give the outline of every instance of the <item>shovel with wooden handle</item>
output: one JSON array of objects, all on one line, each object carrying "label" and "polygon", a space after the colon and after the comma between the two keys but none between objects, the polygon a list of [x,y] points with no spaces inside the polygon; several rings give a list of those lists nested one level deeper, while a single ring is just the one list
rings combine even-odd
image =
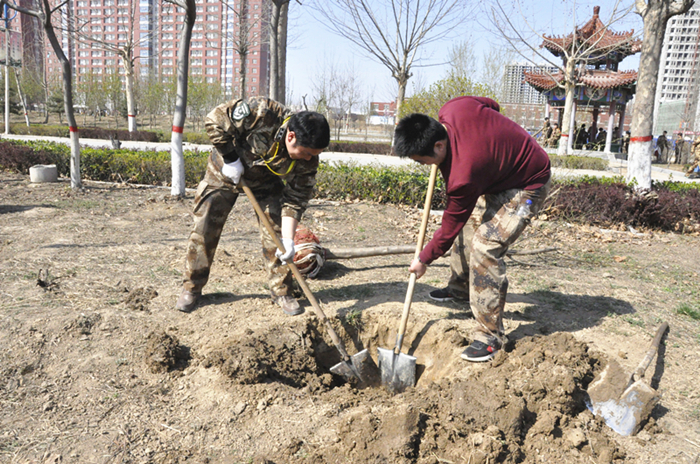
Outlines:
[{"label": "shovel with wooden handle", "polygon": [[641,425],[648,417],[660,398],[659,393],[643,380],[644,373],[657,352],[660,341],[663,335],[669,327],[667,322],[663,322],[658,329],[655,337],[646,355],[632,375],[627,377],[617,362],[612,359],[597,378],[589,385],[588,392],[590,400],[590,409],[594,414],[603,418],[608,426],[621,435],[626,436],[635,434]]},{"label": "shovel with wooden handle", "polygon": [[[417,279],[415,273],[411,273],[410,277],[401,320],[397,336],[396,346],[392,349],[378,348],[378,360],[382,384],[394,392],[400,392],[415,385],[416,379],[416,357],[401,353],[401,348],[406,328],[414,291],[415,284]],[[422,250],[427,228],[438,166],[433,164],[430,174],[423,215],[415,251],[414,258],[417,258]]]},{"label": "shovel with wooden handle", "polygon": [[[290,260],[288,265],[307,298],[310,302],[317,316],[324,325],[341,356],[342,361],[330,368],[331,372],[341,376],[350,381],[358,382],[363,385],[372,385],[377,377],[377,367],[369,354],[369,350],[365,349],[352,356],[349,356],[342,341],[325,315],[302,275],[295,264]],[[284,247],[269,220],[257,201],[253,193],[241,178],[238,186],[242,188],[255,210],[260,220],[264,225],[278,248],[284,252]]]}]

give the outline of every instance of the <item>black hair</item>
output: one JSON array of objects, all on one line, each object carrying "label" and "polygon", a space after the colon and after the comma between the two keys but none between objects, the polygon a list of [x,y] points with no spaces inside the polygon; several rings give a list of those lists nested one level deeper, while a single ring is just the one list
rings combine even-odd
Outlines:
[{"label": "black hair", "polygon": [[328,147],[330,142],[330,130],[329,125],[325,117],[320,113],[308,111],[302,111],[292,115],[287,126],[289,131],[294,132],[296,139],[296,144],[303,147],[315,149],[324,149]]},{"label": "black hair", "polygon": [[431,157],[435,156],[434,147],[436,142],[447,139],[448,135],[446,129],[436,120],[426,115],[418,113],[413,113],[401,119],[395,128],[394,139],[394,153],[400,157],[419,156],[426,156]]}]

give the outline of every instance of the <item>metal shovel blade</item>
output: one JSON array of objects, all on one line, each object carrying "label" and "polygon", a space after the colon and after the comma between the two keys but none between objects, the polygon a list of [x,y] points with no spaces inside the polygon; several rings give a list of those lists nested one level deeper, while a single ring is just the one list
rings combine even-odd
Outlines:
[{"label": "metal shovel blade", "polygon": [[358,382],[363,386],[369,386],[378,384],[378,367],[370,355],[367,348],[350,357],[349,361],[342,361],[331,367],[330,371],[335,374],[341,376],[350,382]]},{"label": "metal shovel blade", "polygon": [[603,418],[608,426],[618,433],[623,436],[627,436],[635,434],[642,423],[648,417],[660,398],[658,392],[642,381],[638,380],[628,387],[619,398],[610,398],[604,401],[592,401],[592,412],[596,415]]},{"label": "metal shovel blade", "polygon": [[381,377],[381,383],[394,392],[403,392],[406,388],[415,386],[416,378],[416,364],[417,358],[407,354],[400,353],[396,354],[393,350],[378,348],[378,360]]}]

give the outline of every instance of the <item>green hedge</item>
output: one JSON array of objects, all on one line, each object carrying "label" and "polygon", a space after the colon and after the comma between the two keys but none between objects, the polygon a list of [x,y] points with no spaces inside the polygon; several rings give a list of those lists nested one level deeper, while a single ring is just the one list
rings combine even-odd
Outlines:
[{"label": "green hedge", "polygon": [[[83,178],[89,180],[125,182],[150,185],[169,185],[172,177],[170,153],[166,151],[136,151],[124,149],[115,150],[111,149],[81,147],[81,174]],[[24,160],[26,154],[24,150],[15,150],[17,153],[11,153],[13,147],[28,147],[37,153],[41,153],[42,159],[38,159],[34,164],[56,164],[59,175],[69,177],[70,149],[67,145],[44,141],[12,141],[0,143],[0,168],[24,173],[28,172]],[[184,151],[186,186],[194,188],[202,178],[206,169],[208,152]]]},{"label": "green hedge", "polygon": [[[554,194],[547,200],[546,208],[548,217],[560,217],[568,221],[575,221],[609,227],[621,224],[680,232],[700,232],[700,192],[698,183],[654,182],[655,195],[637,196],[622,177],[603,178],[587,177],[558,181],[553,189]],[[365,200],[379,203],[400,204],[423,207],[429,177],[429,167],[416,164],[403,167],[385,167],[337,163],[321,163],[317,177],[317,197],[338,200]],[[82,148],[81,153],[81,169],[83,178],[91,180],[126,182],[153,185],[169,185],[171,175],[170,152],[140,151]],[[43,141],[25,142],[1,141],[0,146],[0,168],[27,174],[29,165],[55,163],[61,176],[69,176],[69,146]],[[194,188],[205,173],[207,161],[207,152],[187,151],[185,155],[186,185]],[[438,177],[432,204],[433,209],[444,208],[446,196],[443,179]],[[572,161],[576,157],[565,157]]]}]

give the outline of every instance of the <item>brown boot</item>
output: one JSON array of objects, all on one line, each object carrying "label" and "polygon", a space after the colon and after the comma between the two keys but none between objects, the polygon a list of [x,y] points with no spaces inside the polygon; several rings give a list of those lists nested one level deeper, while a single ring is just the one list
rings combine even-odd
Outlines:
[{"label": "brown boot", "polygon": [[197,302],[201,295],[201,292],[191,292],[187,290],[183,289],[181,294],[176,303],[175,308],[180,311],[188,313],[192,311],[195,307]]},{"label": "brown boot", "polygon": [[304,313],[304,309],[300,307],[296,299],[290,296],[279,296],[273,297],[274,302],[280,306],[285,314],[292,316],[300,315]]}]

